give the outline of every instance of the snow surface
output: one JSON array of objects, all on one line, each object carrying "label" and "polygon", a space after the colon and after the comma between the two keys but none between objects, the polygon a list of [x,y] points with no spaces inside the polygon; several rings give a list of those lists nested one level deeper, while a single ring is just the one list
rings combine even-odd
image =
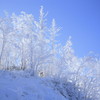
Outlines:
[{"label": "snow surface", "polygon": [[17,75],[7,72],[1,72],[0,70],[0,100],[66,100],[59,92],[55,91],[51,88],[46,86],[41,79],[42,78],[31,77],[33,76],[27,77],[19,75]]}]

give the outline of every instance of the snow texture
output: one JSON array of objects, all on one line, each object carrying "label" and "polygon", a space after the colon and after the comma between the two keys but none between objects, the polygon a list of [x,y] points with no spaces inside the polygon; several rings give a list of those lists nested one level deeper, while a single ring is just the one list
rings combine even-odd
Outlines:
[{"label": "snow texture", "polygon": [[38,78],[32,77],[25,77],[12,75],[12,74],[7,72],[4,72],[0,73],[0,100],[66,100],[62,95],[55,91],[51,88],[44,85],[41,79],[37,77]]}]

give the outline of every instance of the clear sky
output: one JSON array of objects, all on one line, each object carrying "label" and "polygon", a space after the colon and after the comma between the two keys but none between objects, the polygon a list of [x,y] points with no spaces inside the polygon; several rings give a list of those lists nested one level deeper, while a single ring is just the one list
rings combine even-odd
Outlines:
[{"label": "clear sky", "polygon": [[14,12],[18,14],[22,11],[24,11],[27,13],[32,13],[37,18],[39,14],[39,10],[41,5],[43,5],[46,13],[46,11],[48,11],[48,15],[47,18],[50,25],[50,21],[51,23],[52,18],[55,18],[57,23],[57,25],[62,27],[62,30],[60,31],[60,35],[58,38],[60,42],[64,45],[66,41],[68,38],[68,36],[72,36],[73,47],[75,51],[75,54],[80,57],[87,55],[89,51],[93,51],[98,54],[100,54],[100,0],[0,0],[0,16],[2,16],[4,10],[10,13],[10,14]]}]

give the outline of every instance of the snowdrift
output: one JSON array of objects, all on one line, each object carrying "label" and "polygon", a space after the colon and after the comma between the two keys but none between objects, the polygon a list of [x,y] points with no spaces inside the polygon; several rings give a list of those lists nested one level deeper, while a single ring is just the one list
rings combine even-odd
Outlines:
[{"label": "snowdrift", "polygon": [[55,91],[51,88],[44,85],[41,79],[37,77],[38,78],[34,77],[25,77],[18,75],[12,74],[6,71],[7,72],[0,72],[0,100],[66,100],[63,96],[56,91]]}]

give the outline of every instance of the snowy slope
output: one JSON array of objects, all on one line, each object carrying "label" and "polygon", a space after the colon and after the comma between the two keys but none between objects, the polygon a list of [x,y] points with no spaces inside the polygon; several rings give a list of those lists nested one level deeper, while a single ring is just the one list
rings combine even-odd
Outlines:
[{"label": "snowy slope", "polygon": [[57,92],[55,91],[51,88],[44,85],[41,79],[32,77],[28,77],[16,76],[15,74],[15,76],[10,73],[6,72],[1,72],[0,70],[0,100],[67,100],[64,97]]}]

